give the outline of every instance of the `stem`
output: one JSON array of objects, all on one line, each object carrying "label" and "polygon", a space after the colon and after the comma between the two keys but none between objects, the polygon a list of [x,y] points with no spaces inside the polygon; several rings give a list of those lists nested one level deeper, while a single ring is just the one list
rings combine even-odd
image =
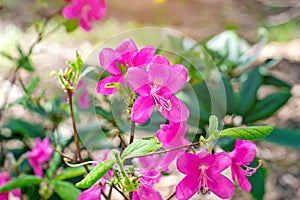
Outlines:
[{"label": "stem", "polygon": [[187,145],[175,148],[168,149],[160,151],[154,152],[144,155],[140,155],[129,157],[128,157],[124,160],[130,159],[143,157],[155,155],[169,152],[181,149],[190,147],[200,145],[201,142],[196,142],[198,143],[194,143]]},{"label": "stem", "polygon": [[166,200],[170,200],[176,195],[176,191],[174,191],[169,197],[168,196]]},{"label": "stem", "polygon": [[127,146],[127,145],[123,139],[120,134],[120,131],[118,130],[116,130],[116,134],[120,140],[122,144],[122,149],[124,150]]},{"label": "stem", "polygon": [[[113,187],[111,185],[108,195],[107,200],[111,200],[112,191]],[[112,185],[114,184],[113,182]]]},{"label": "stem", "polygon": [[[68,95],[70,111],[72,122],[74,134],[74,138],[76,146],[76,148],[79,160],[81,163],[83,160],[81,154],[80,148],[79,139],[78,131],[77,131],[75,119],[73,107],[72,95],[72,91],[69,89],[67,89],[67,95]],[[88,174],[89,172],[89,170],[87,166],[85,165],[84,164],[85,169],[87,172]]]},{"label": "stem", "polygon": [[135,122],[131,121],[131,131],[129,144],[133,143],[134,139],[135,129]]}]

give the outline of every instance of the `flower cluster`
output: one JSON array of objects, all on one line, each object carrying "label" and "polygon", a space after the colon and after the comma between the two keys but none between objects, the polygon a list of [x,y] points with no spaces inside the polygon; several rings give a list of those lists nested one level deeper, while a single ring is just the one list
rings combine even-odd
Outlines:
[{"label": "flower cluster", "polygon": [[[211,192],[219,197],[224,199],[232,197],[234,193],[234,182],[237,181],[242,189],[247,192],[250,192],[251,186],[246,176],[250,176],[255,173],[259,166],[253,169],[247,165],[252,162],[256,156],[255,144],[248,141],[241,140],[237,140],[234,150],[229,153],[224,152],[212,153],[203,149],[198,153],[191,153],[187,151],[191,144],[186,138],[187,122],[189,115],[189,111],[186,105],[174,95],[185,86],[188,80],[188,71],[183,65],[177,64],[171,65],[169,61],[161,55],[155,55],[156,49],[151,46],[147,46],[139,50],[133,40],[123,40],[116,49],[106,48],[99,53],[100,65],[104,70],[108,71],[111,75],[99,81],[97,87],[97,93],[105,95],[110,95],[118,92],[122,95],[125,89],[130,91],[135,94],[131,102],[126,105],[129,107],[131,121],[141,124],[145,123],[151,116],[155,107],[157,110],[168,122],[167,124],[161,124],[159,129],[155,135],[165,149],[173,149],[161,155],[155,155],[139,158],[139,162],[141,166],[133,176],[139,177],[139,185],[138,190],[133,191],[132,196],[134,200],[152,199],[157,200],[162,199],[161,195],[153,189],[154,184],[160,180],[162,171],[168,172],[170,164],[176,159],[177,167],[180,172],[186,175],[178,184],[176,188],[176,195],[177,199],[183,200],[191,198],[195,193],[200,192],[204,194]],[[221,173],[230,166],[231,170],[232,180]],[[218,125],[212,126],[217,129]]]},{"label": "flower cluster", "polygon": [[253,168],[246,165],[253,161],[256,155],[255,144],[248,141],[238,140],[237,139],[234,150],[230,153],[220,152],[213,154],[208,153],[205,149],[197,154],[185,153],[177,160],[177,167],[179,171],[186,175],[179,183],[176,188],[176,195],[177,199],[182,200],[188,199],[201,190],[204,194],[210,191],[219,197],[223,199],[231,198],[234,193],[234,186],[230,179],[220,173],[229,167],[231,167],[232,180],[234,181],[237,179],[240,186],[245,192],[250,192],[251,186],[246,176],[250,176],[255,173],[259,166],[255,168]]},{"label": "flower cluster", "polygon": [[151,116],[155,105],[158,111],[168,120],[174,122],[182,122],[187,121],[189,115],[189,111],[185,104],[181,102],[178,98],[173,95],[183,87],[187,81],[187,71],[183,65],[176,64],[171,66],[167,59],[160,55],[154,56],[155,52],[155,48],[151,46],[147,46],[139,50],[132,40],[123,40],[115,50],[108,48],[103,49],[100,53],[100,66],[112,74],[99,82],[97,88],[97,92],[100,94],[107,95],[116,93],[118,88],[117,84],[126,85],[126,79],[131,89],[135,91],[139,95],[132,106],[131,119],[133,121],[142,124],[146,122]]},{"label": "flower cluster", "polygon": [[35,175],[41,177],[43,176],[42,164],[48,161],[49,161],[52,156],[53,152],[53,150],[50,145],[50,141],[48,137],[44,138],[42,142],[40,138],[36,138],[36,142],[34,148],[33,147],[32,151],[28,152],[28,159],[31,166],[33,167]]}]

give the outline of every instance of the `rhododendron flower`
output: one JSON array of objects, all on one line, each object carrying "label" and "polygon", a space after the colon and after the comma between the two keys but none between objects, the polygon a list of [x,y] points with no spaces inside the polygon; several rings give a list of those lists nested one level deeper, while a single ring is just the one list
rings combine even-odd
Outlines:
[{"label": "rhododendron flower", "polygon": [[[164,124],[160,125],[160,129],[157,131],[156,136],[161,143],[162,143],[164,148],[175,148],[183,146],[190,144],[190,142],[185,138],[186,130],[186,122],[177,123],[170,121],[169,124]],[[163,155],[165,164],[166,163],[171,164],[176,157],[181,155],[186,150],[184,149],[181,149],[169,152],[164,155]]]},{"label": "rhododendron flower", "polygon": [[187,121],[189,115],[189,111],[185,104],[181,102],[178,98],[173,95],[181,89],[185,84],[187,80],[187,71],[184,66],[178,64],[171,66],[167,60],[161,56],[156,56],[150,63],[147,72],[143,69],[137,68],[130,68],[127,73],[127,77],[129,85],[140,95],[135,101],[132,108],[131,116],[131,120],[138,123],[143,124],[149,119],[152,114],[155,103],[159,112],[167,119],[174,122],[178,122]]},{"label": "rhododendron flower", "polygon": [[[9,194],[10,192],[16,197],[21,197],[21,190],[19,189],[15,189],[13,190],[9,192],[0,192],[0,199],[3,200],[8,200],[9,198]],[[11,181],[11,179],[9,173],[10,172],[5,171],[0,173],[0,187],[7,183]]]},{"label": "rhododendron flower", "polygon": [[220,174],[221,172],[231,165],[231,159],[225,152],[221,152],[213,154],[209,154],[206,150],[203,150],[196,155],[191,153],[185,153],[177,159],[177,167],[179,171],[186,175],[178,184],[176,188],[176,195],[177,199],[182,200],[189,199],[196,193],[202,190],[203,193],[212,192],[219,197],[224,199],[229,198],[234,194],[234,186],[232,182],[225,176]]},{"label": "rhododendron flower", "polygon": [[106,13],[106,5],[104,0],[71,0],[72,4],[68,5],[64,8],[62,13],[64,17],[68,19],[72,19],[79,18],[79,23],[81,27],[87,31],[91,30],[92,26],[92,21],[95,20],[101,20],[104,16]]},{"label": "rhododendron flower", "polygon": [[246,192],[250,192],[252,187],[246,176],[250,176],[255,173],[259,166],[255,168],[250,168],[252,167],[246,166],[250,163],[255,159],[256,155],[256,146],[254,143],[244,140],[236,140],[235,148],[234,149],[229,155],[231,157],[232,161],[231,170],[232,178],[235,182],[236,178],[241,188]]},{"label": "rhododendron flower", "polygon": [[147,46],[138,51],[136,44],[130,39],[126,39],[128,40],[123,40],[115,50],[109,48],[105,48],[99,53],[100,66],[107,71],[112,74],[112,75],[105,78],[98,83],[97,90],[98,94],[109,95],[117,92],[117,88],[108,88],[106,84],[119,83],[125,85],[124,75],[128,68],[136,67],[143,68],[151,61],[155,53],[155,47],[151,46]]},{"label": "rhododendron flower", "polygon": [[49,138],[45,137],[42,143],[40,138],[36,138],[36,142],[34,148],[33,147],[32,151],[28,152],[28,157],[30,165],[33,167],[35,175],[41,177],[43,176],[42,166],[41,165],[49,160],[50,160],[51,157],[53,152],[53,149],[51,148]]}]

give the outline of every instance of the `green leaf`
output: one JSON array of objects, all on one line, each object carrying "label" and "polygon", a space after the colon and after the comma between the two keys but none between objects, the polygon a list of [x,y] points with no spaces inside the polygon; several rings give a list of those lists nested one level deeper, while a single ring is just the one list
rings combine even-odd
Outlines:
[{"label": "green leaf", "polygon": [[97,115],[101,115],[103,118],[108,119],[113,119],[113,115],[112,112],[109,112],[105,110],[101,107],[99,106],[95,106],[95,111]]},{"label": "green leaf", "polygon": [[24,121],[21,119],[11,118],[8,123],[3,126],[5,128],[7,128],[11,130],[12,134],[20,134],[25,137],[35,138],[38,137],[42,137],[42,139],[45,135],[44,134],[44,127],[39,124],[35,124]]},{"label": "green leaf", "polygon": [[295,129],[291,129],[281,128],[275,127],[271,134],[264,138],[263,140],[269,142],[276,143],[274,144],[282,145],[293,148],[300,149],[300,131]]},{"label": "green leaf", "polygon": [[82,190],[77,189],[72,183],[64,181],[53,181],[53,185],[56,192],[61,198],[63,200],[76,200],[79,195],[80,195],[81,191]]},{"label": "green leaf", "polygon": [[31,95],[34,91],[38,85],[39,81],[40,83],[40,78],[38,77],[34,77],[31,81],[29,85],[25,90],[25,91],[28,96],[32,96]]},{"label": "green leaf", "polygon": [[219,133],[220,135],[220,137],[228,137],[236,139],[247,140],[253,140],[260,139],[266,136],[272,132],[273,128],[274,127],[268,126],[251,126],[249,127],[242,127],[230,128],[223,130]]},{"label": "green leaf", "polygon": [[61,173],[54,178],[56,180],[63,180],[72,178],[84,175],[86,172],[85,168],[82,166],[83,167],[78,167],[74,168],[72,167],[64,169]]},{"label": "green leaf", "polygon": [[198,101],[198,103],[200,111],[200,119],[206,122],[208,122],[209,116],[210,118],[212,108],[211,107],[211,100],[210,96],[211,96],[208,88],[204,81],[201,84],[193,85],[193,88],[197,97]]},{"label": "green leaf", "polygon": [[238,114],[242,116],[246,116],[255,102],[257,97],[257,91],[260,86],[261,86],[262,82],[262,77],[258,69],[256,68],[248,74],[246,81],[242,83],[241,89],[238,98],[239,99],[238,106]]},{"label": "green leaf", "polygon": [[272,75],[268,74],[266,75],[264,75],[263,78],[263,83],[266,85],[272,85],[278,87],[282,87],[291,89],[292,86],[284,81]]},{"label": "green leaf", "polygon": [[16,188],[21,188],[34,185],[40,184],[43,180],[42,178],[37,177],[33,175],[25,175],[25,176],[18,178],[14,179],[11,181],[0,187],[0,192],[6,192],[12,190]]},{"label": "green leaf", "polygon": [[84,179],[77,183],[76,182],[76,187],[83,188],[88,188],[92,186],[94,184],[101,178],[105,175],[105,173],[117,162],[114,160],[107,160],[105,161],[100,163],[95,167],[91,170],[91,171]]},{"label": "green leaf", "polygon": [[69,20],[65,22],[65,28],[68,33],[72,32],[72,31],[76,30],[79,25],[77,18],[76,20]]},{"label": "green leaf", "polygon": [[230,81],[228,77],[224,77],[223,75],[222,79],[223,81],[226,94],[226,109],[228,110],[226,110],[228,114],[233,114],[234,112],[235,98],[232,86],[231,85]]},{"label": "green leaf", "polygon": [[[248,178],[248,179],[252,186],[250,193],[253,197],[254,199],[259,200],[263,200],[263,199],[265,192],[265,188],[266,174],[266,169],[262,167],[260,167],[256,172],[256,173],[249,177]],[[255,159],[250,165],[250,167],[257,167],[259,164],[257,159]]]},{"label": "green leaf", "polygon": [[135,142],[126,147],[121,156],[122,161],[123,160],[127,158],[137,156],[144,155],[148,153],[150,153],[162,147],[162,144],[156,139],[158,138],[152,138],[148,139],[142,139]]},{"label": "green leaf", "polygon": [[248,123],[250,123],[255,122],[259,120],[264,119],[271,116],[287,102],[291,96],[291,93],[288,91],[282,91],[284,92],[279,92],[268,96],[263,99],[258,101],[255,105],[251,111],[248,115],[244,117],[243,122],[247,124]]}]

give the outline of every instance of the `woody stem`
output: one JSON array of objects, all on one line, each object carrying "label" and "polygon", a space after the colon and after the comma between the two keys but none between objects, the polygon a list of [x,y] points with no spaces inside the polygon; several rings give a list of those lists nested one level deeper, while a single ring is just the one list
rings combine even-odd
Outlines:
[{"label": "woody stem", "polygon": [[[72,95],[72,91],[69,89],[67,89],[67,93],[69,101],[70,112],[71,116],[73,129],[74,133],[74,139],[75,143],[78,156],[80,162],[84,161],[83,160],[81,154],[80,146],[79,142],[79,138],[78,131],[77,131],[75,119],[73,107]],[[85,164],[84,167],[87,173],[89,173],[89,170],[87,166]]]}]

